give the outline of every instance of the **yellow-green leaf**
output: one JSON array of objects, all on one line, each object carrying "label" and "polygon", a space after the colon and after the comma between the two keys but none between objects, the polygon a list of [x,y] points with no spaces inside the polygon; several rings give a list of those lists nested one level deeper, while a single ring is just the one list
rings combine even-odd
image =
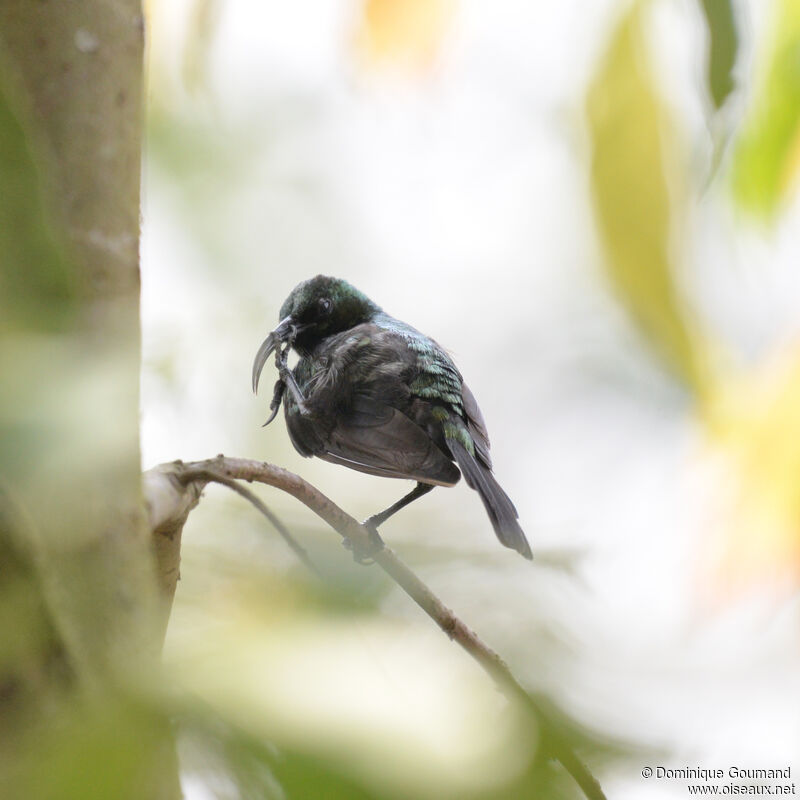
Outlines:
[{"label": "yellow-green leaf", "polygon": [[685,384],[701,395],[706,393],[704,344],[682,301],[674,281],[673,238],[677,204],[669,191],[686,183],[682,174],[666,176],[664,139],[672,130],[647,65],[647,49],[643,26],[643,6],[637,3],[622,19],[589,87],[586,105],[592,153],[590,178],[599,235],[605,250],[607,275],[625,310],[654,349]]},{"label": "yellow-green leaf", "polygon": [[757,81],[749,112],[735,149],[732,170],[734,196],[741,207],[757,215],[767,218],[773,216],[788,193],[798,170],[800,146],[800,0],[776,0],[775,15],[763,58],[762,76]]}]

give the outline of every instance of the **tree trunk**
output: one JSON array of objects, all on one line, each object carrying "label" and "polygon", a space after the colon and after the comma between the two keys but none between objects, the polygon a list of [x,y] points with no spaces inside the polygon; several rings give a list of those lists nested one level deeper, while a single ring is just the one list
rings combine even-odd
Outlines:
[{"label": "tree trunk", "polygon": [[[140,0],[0,0],[0,167],[5,181],[0,206],[0,481],[0,602],[15,610],[0,618],[0,651],[8,639],[20,645],[0,661],[0,719],[9,703],[32,726],[47,694],[62,710],[78,701],[84,709],[74,723],[83,736],[93,723],[136,726],[145,717],[152,744],[140,743],[137,786],[109,786],[108,797],[173,797],[179,795],[158,715],[130,711],[130,700],[118,701],[129,677],[151,671],[158,648],[158,597],[141,493],[139,441],[139,196],[143,106],[143,20]],[[9,631],[28,631],[18,642]],[[34,775],[36,753],[29,752]]]}]

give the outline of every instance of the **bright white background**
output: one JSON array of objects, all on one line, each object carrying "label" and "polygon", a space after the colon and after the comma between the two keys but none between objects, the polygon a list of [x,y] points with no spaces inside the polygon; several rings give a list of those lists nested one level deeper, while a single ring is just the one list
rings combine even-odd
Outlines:
[{"label": "bright white background", "polygon": [[[685,781],[642,780],[642,766],[800,768],[799,614],[796,588],[772,585],[769,574],[733,595],[717,584],[710,538],[715,502],[701,433],[685,396],[638,338],[605,286],[589,200],[583,106],[585,88],[622,6],[619,2],[460,2],[432,69],[423,75],[388,75],[363,69],[352,46],[360,6],[351,0],[223,1],[207,49],[207,80],[190,92],[181,79],[190,3],[151,3],[151,145],[144,181],[143,258],[143,463],[233,455],[268,460],[300,473],[359,518],[390,504],[411,486],[301,459],[289,445],[281,417],[264,430],[272,376],[265,373],[259,398],[249,392],[251,360],[294,284],[319,272],[345,277],[392,313],[434,337],[450,350],[482,406],[491,433],[496,474],[515,502],[537,558],[532,565],[497,545],[477,497],[464,486],[436,491],[386,525],[383,538],[503,656],[526,684],[549,692],[580,720],[613,739],[660,749],[658,754],[597,771],[609,798],[685,798]],[[694,305],[744,362],[797,334],[800,306],[798,263],[800,208],[796,202],[773,231],[761,232],[734,212],[722,186],[713,184],[697,207],[685,285]],[[381,603],[382,614],[357,635],[324,638],[324,624],[310,637],[316,658],[367,659],[357,686],[343,684],[336,669],[317,673],[321,699],[352,692],[368,729],[414,730],[452,718],[452,709],[387,701],[382,680],[394,687],[446,686],[466,657],[438,642],[406,597],[391,592]],[[195,637],[211,642],[246,603],[216,570],[239,561],[268,575],[293,569],[291,558],[240,502],[211,489],[185,533],[183,574],[172,631],[177,663]],[[652,32],[660,80],[703,179],[711,150],[701,91],[704,38],[695,2],[659,3]],[[303,534],[316,523],[285,496],[264,492],[267,503]],[[762,29],[765,3],[752,1],[741,9],[754,36]],[[214,796],[199,780],[189,784],[193,798]],[[408,646],[402,659],[385,655],[400,638]],[[347,562],[347,552],[331,546],[323,557]],[[280,691],[292,695],[292,670]],[[483,679],[468,672],[470,691]]]}]

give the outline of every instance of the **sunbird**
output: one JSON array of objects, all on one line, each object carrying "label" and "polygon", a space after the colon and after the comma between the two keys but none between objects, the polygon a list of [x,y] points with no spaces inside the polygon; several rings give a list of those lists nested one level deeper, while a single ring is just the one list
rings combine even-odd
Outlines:
[{"label": "sunbird", "polygon": [[[463,472],[467,485],[478,492],[500,543],[529,559],[533,557],[513,503],[493,475],[487,426],[475,399],[448,353],[434,340],[392,316],[345,280],[319,275],[295,286],[281,307],[278,326],[267,336],[255,356],[252,373],[253,392],[257,392],[260,375],[268,358],[274,351],[280,376],[275,387],[268,424],[275,417],[283,397],[286,424],[292,444],[303,457],[313,456],[369,474],[417,481],[416,487],[393,505],[363,522],[377,539],[377,527],[402,508],[438,486],[454,487]],[[291,348],[300,358],[292,371],[286,362]]]}]

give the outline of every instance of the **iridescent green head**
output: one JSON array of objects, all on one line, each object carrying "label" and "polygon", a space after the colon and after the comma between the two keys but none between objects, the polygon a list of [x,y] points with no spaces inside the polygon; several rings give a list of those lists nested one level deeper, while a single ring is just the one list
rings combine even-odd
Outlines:
[{"label": "iridescent green head", "polygon": [[344,331],[368,320],[381,309],[365,295],[345,280],[327,276],[319,275],[297,285],[284,302],[280,310],[279,317],[281,323],[289,317],[296,328],[295,348],[301,351],[330,335]]},{"label": "iridescent green head", "polygon": [[319,275],[297,285],[284,302],[279,313],[279,324],[270,334],[260,348],[253,365],[253,387],[257,388],[258,378],[269,355],[282,343],[289,342],[302,355],[309,353],[324,338],[350,329],[373,318],[381,309],[365,295],[345,280],[327,276]]}]

